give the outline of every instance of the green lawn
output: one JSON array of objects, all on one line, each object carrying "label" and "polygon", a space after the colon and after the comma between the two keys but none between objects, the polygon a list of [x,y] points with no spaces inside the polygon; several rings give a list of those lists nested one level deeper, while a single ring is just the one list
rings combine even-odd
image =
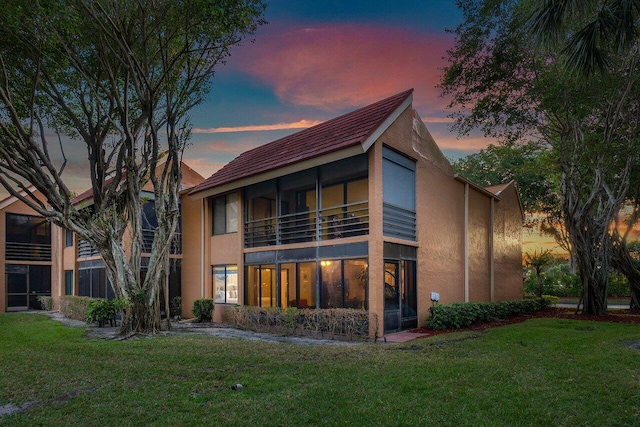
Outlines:
[{"label": "green lawn", "polygon": [[[490,330],[483,334],[459,333],[412,341],[405,344],[359,344],[351,346],[307,346],[216,338],[202,335],[144,338],[122,341],[83,338],[83,330],[66,327],[41,315],[4,314],[0,316],[0,407],[36,402],[26,411],[0,418],[0,425],[16,426],[47,425],[81,426],[134,425],[192,426],[205,425],[402,425],[543,426],[552,425],[581,426],[640,426],[640,351],[629,347],[629,342],[640,341],[639,326],[552,319],[538,319]],[[245,387],[233,391],[231,385],[241,383]]]}]

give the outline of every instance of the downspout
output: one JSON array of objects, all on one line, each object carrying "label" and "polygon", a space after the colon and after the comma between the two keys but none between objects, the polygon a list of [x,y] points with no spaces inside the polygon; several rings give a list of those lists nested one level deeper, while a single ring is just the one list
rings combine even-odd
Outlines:
[{"label": "downspout", "polygon": [[204,266],[206,254],[205,251],[206,245],[206,241],[205,218],[207,214],[206,209],[206,198],[202,198],[201,231],[200,235],[201,237],[201,252],[200,261],[201,269],[200,267],[201,275],[201,298],[205,298],[205,274],[206,274]]},{"label": "downspout", "polygon": [[495,301],[495,286],[494,275],[495,271],[494,262],[494,205],[495,199],[492,197],[490,200],[490,220],[489,241],[490,263],[490,301]]},{"label": "downspout", "polygon": [[465,182],[464,199],[464,301],[467,302],[469,301],[469,184]]}]

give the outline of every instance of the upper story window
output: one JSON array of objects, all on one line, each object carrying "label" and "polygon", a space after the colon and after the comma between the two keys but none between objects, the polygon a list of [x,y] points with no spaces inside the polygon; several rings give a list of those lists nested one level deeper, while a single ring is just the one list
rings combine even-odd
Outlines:
[{"label": "upper story window", "polygon": [[226,195],[217,197],[213,199],[213,234],[218,235],[232,233],[236,233],[238,230],[238,198],[237,193],[231,193]]},{"label": "upper story window", "polygon": [[6,213],[6,231],[5,258],[8,260],[26,260],[51,261],[51,226],[49,222],[41,217],[26,215]]},{"label": "upper story window", "polygon": [[[142,229],[143,245],[142,252],[147,253],[151,253],[156,228],[158,227],[158,220],[155,208],[155,200],[146,200],[142,206]],[[171,244],[170,253],[173,254],[180,254],[182,251],[181,217],[181,212],[179,213],[177,229]]]},{"label": "upper story window", "polygon": [[416,164],[414,160],[384,146],[383,151],[383,234],[387,236],[416,241],[416,180],[415,176]]},{"label": "upper story window", "polygon": [[65,247],[69,247],[73,246],[73,232],[70,230],[65,230]]}]

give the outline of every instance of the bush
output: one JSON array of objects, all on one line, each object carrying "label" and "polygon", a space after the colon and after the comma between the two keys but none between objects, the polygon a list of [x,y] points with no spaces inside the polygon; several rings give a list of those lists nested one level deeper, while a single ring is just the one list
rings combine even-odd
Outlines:
[{"label": "bush", "polygon": [[473,302],[445,304],[438,304],[431,307],[426,322],[428,327],[435,330],[452,329],[461,329],[472,325],[472,324],[498,320],[514,316],[518,316],[532,313],[550,307],[551,301],[547,298],[536,298],[511,301],[480,303]]},{"label": "bush", "polygon": [[205,298],[195,300],[194,303],[192,312],[197,319],[201,322],[210,322],[212,319],[214,308],[214,300]]},{"label": "bush", "polygon": [[98,323],[101,328],[108,322],[113,326],[115,326],[116,317],[123,308],[124,306],[124,301],[120,299],[116,299],[110,300],[102,298],[93,298],[89,301],[86,313],[86,323]]},{"label": "bush", "polygon": [[86,316],[88,305],[92,298],[87,297],[73,296],[70,295],[60,296],[60,313],[65,317],[73,319],[82,321],[86,321]]},{"label": "bush", "polygon": [[51,296],[38,296],[37,299],[38,301],[41,305],[42,310],[49,311],[51,311],[53,307],[53,300]]},{"label": "bush", "polygon": [[[341,336],[351,339],[354,337],[369,338],[370,321],[375,327],[378,323],[376,315],[365,310],[353,309],[298,309],[294,307],[282,308],[272,307],[236,306],[234,307],[226,307],[226,315],[235,327],[257,331],[262,331],[274,333],[281,333],[291,335],[297,332],[315,334],[332,337]],[[378,337],[377,329],[374,336]]]}]

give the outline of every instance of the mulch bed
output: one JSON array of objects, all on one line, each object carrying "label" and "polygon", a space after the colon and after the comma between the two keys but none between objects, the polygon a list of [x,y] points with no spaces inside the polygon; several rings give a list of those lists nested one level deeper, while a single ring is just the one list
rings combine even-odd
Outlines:
[{"label": "mulch bed", "polygon": [[575,314],[575,308],[550,308],[525,316],[518,316],[503,320],[476,324],[466,328],[445,330],[434,330],[424,327],[411,330],[408,332],[425,333],[431,336],[464,331],[481,331],[492,328],[523,322],[530,319],[537,318],[555,318],[577,320],[586,320],[604,322],[621,323],[640,324],[640,310],[618,309],[609,310],[608,314],[600,316],[583,314]]}]

